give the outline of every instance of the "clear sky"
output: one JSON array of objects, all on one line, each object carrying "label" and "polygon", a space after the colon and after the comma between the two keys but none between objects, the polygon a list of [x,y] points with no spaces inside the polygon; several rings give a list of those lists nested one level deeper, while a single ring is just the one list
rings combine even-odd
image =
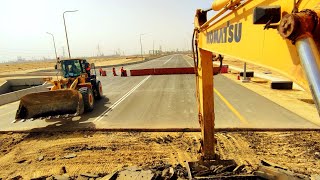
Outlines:
[{"label": "clear sky", "polygon": [[136,54],[140,53],[140,34],[147,33],[141,37],[144,51],[146,53],[153,48],[153,41],[156,49],[161,46],[163,50],[190,49],[194,15],[197,8],[209,8],[212,0],[116,0],[1,0],[0,13],[0,62],[11,60],[17,60],[17,56],[27,59],[47,57],[54,58],[54,52],[52,38],[46,32],[54,34],[59,57],[63,54],[63,46],[65,49],[65,54],[67,57],[67,46],[64,32],[64,28],[62,15],[65,10],[80,10],[77,12],[65,14],[71,52],[71,56],[90,56],[97,55],[99,45],[100,51],[106,55],[114,54],[115,50],[127,54]]}]

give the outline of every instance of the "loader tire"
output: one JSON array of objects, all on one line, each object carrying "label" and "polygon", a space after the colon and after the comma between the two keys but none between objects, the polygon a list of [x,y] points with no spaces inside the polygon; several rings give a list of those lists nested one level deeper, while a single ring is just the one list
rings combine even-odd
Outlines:
[{"label": "loader tire", "polygon": [[102,85],[100,81],[97,81],[95,89],[96,93],[95,94],[95,99],[97,99],[98,100],[102,98],[103,94]]},{"label": "loader tire", "polygon": [[94,108],[94,95],[92,89],[85,87],[83,87],[79,89],[79,91],[82,95],[83,99],[84,109],[85,112],[89,112],[93,110]]}]

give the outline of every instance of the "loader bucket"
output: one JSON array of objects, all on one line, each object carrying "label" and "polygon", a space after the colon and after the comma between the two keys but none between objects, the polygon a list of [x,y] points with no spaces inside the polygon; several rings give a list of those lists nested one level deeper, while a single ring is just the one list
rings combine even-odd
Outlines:
[{"label": "loader bucket", "polygon": [[72,114],[79,115],[83,113],[84,109],[83,103],[82,96],[77,90],[57,90],[53,91],[43,92],[29,94],[24,96],[20,100],[20,104],[16,114],[16,119],[25,119],[51,116],[67,114]]}]

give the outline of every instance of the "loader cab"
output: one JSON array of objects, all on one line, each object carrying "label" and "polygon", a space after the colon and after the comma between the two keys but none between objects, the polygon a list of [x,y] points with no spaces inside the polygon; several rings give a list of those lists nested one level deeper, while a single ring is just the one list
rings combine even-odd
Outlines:
[{"label": "loader cab", "polygon": [[64,78],[77,77],[81,75],[84,71],[81,65],[81,60],[77,59],[71,59],[69,60],[64,60],[60,61],[61,65],[61,67],[63,75]]}]

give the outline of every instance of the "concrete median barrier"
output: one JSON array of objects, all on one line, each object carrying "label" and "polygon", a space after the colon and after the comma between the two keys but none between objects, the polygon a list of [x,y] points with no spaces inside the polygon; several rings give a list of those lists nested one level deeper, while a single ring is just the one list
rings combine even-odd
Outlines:
[{"label": "concrete median barrier", "polygon": [[287,90],[291,90],[293,87],[293,82],[291,81],[274,81],[272,82],[271,83],[271,88],[274,89]]},{"label": "concrete median barrier", "polygon": [[7,81],[6,81],[0,85],[0,94],[2,94],[6,93],[10,91],[10,83]]},{"label": "concrete median barrier", "polygon": [[30,85],[40,85],[44,83],[44,82],[43,78],[29,78],[27,79],[11,79],[7,81],[9,81],[11,85],[19,86]]},{"label": "concrete median barrier", "polygon": [[135,70],[130,70],[130,75],[133,76],[141,76],[150,75],[154,75],[154,69],[139,69]]},{"label": "concrete median barrier", "polygon": [[220,72],[221,73],[228,73],[228,69],[229,69],[228,65],[222,65]]},{"label": "concrete median barrier", "polygon": [[19,99],[24,96],[31,93],[35,92],[35,88],[31,87],[32,88],[29,88],[17,91],[14,92],[16,95],[18,99]]},{"label": "concrete median barrier", "polygon": [[28,94],[33,93],[47,91],[49,91],[48,87],[52,85],[47,84],[46,85],[42,85],[25,89],[8,93],[0,95],[0,105],[2,105],[13,102],[20,100],[20,98]]},{"label": "concrete median barrier", "polygon": [[17,91],[14,92],[19,99],[24,96],[31,93],[35,93],[40,92],[49,91],[48,87],[51,86],[53,86],[48,84],[46,85],[42,85],[29,88]]},{"label": "concrete median barrier", "polygon": [[[28,94],[33,93],[47,91],[49,91],[48,87],[53,85],[47,84],[43,84],[43,79],[41,78],[31,78],[29,79],[11,79],[7,81],[0,86],[0,105],[2,105],[13,102],[17,101],[22,97]],[[22,87],[24,88],[22,90],[21,86]]]},{"label": "concrete median barrier", "polygon": [[[246,77],[254,77],[254,72],[252,71],[247,71],[246,73]],[[240,76],[243,77],[244,76],[244,72],[240,72]]]},{"label": "concrete median barrier", "polygon": [[19,99],[16,94],[17,93],[12,92],[11,93],[7,93],[2,95],[0,95],[0,105],[2,105],[10,103],[18,100]]},{"label": "concrete median barrier", "polygon": [[158,75],[174,74],[194,74],[195,72],[194,73],[194,68],[192,67],[187,67],[183,68],[159,68],[155,69],[155,73],[153,74]]}]

